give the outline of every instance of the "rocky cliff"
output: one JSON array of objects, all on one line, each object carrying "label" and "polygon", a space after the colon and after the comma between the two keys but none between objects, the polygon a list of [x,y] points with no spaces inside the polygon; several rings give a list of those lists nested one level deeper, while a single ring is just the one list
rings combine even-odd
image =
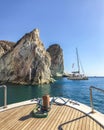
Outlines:
[{"label": "rocky cliff", "polygon": [[47,50],[49,53],[51,57],[51,64],[50,68],[52,76],[62,76],[64,71],[64,67],[63,54],[62,47],[61,49],[60,45],[56,44],[54,44],[50,46]]},{"label": "rocky cliff", "polygon": [[40,84],[49,83],[51,80],[50,76],[51,76],[50,66],[51,64],[51,58],[49,54],[45,49],[42,42],[41,41],[39,37],[39,31],[40,30],[36,29],[31,32],[23,36],[13,47],[13,49],[10,48],[11,51],[4,55],[3,54],[4,52],[2,51],[1,55],[3,55],[0,59],[0,81],[16,83],[20,83],[24,84],[25,83]]},{"label": "rocky cliff", "polygon": [[12,50],[15,44],[15,43],[7,41],[1,40],[0,41],[0,57],[1,57],[8,52]]}]

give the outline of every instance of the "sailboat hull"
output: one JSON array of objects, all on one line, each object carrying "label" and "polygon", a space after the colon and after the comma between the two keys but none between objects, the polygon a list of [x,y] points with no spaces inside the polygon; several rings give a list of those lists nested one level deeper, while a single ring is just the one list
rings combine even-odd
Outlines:
[{"label": "sailboat hull", "polygon": [[84,76],[69,76],[68,79],[71,80],[88,80],[88,77]]}]

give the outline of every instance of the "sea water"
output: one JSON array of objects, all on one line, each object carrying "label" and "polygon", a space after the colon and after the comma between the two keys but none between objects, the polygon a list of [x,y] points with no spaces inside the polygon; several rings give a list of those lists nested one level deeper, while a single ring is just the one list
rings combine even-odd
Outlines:
[{"label": "sea water", "polygon": [[[89,80],[69,80],[66,78],[58,78],[54,83],[45,85],[22,85],[6,84],[7,86],[7,103],[10,104],[14,103],[31,99],[35,98],[39,98],[46,94],[48,94],[53,97],[63,97],[78,101],[79,102],[83,103],[89,106],[90,106],[90,89],[89,91],[90,86],[94,86],[100,88],[104,90],[104,77],[90,77]],[[93,91],[93,95],[94,109],[95,109],[103,113],[104,113],[104,93],[94,90]],[[3,106],[4,91],[2,87],[0,90],[0,106]]]}]

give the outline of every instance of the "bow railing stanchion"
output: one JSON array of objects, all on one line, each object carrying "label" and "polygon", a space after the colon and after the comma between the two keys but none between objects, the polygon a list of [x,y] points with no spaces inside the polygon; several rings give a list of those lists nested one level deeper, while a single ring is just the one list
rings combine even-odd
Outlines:
[{"label": "bow railing stanchion", "polygon": [[8,86],[4,85],[4,108],[7,108],[7,87]]},{"label": "bow railing stanchion", "polygon": [[90,88],[90,105],[92,110],[91,111],[93,114],[94,112],[93,106],[93,102],[92,91],[92,85]]},{"label": "bow railing stanchion", "polygon": [[93,101],[93,97],[92,90],[95,89],[96,90],[104,93],[104,90],[93,86],[90,86],[90,100],[91,112],[94,113],[94,108]]},{"label": "bow railing stanchion", "polygon": [[1,85],[0,88],[4,88],[4,104],[3,108],[7,108],[7,86],[5,85]]}]

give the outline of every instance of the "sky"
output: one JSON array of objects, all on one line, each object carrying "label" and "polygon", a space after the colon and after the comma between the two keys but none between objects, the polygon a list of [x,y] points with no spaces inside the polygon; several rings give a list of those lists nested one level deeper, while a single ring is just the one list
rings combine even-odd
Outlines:
[{"label": "sky", "polygon": [[[36,28],[40,29],[40,38],[42,42],[43,42],[46,49],[52,44],[57,43],[60,45],[63,50],[64,60],[64,66],[65,72],[71,72],[73,68],[72,68],[72,64],[77,65],[76,60],[76,48],[78,48],[79,56],[85,72],[87,76],[104,76],[104,0],[43,0],[0,0],[0,40],[6,40],[16,42],[21,38],[24,34],[29,32]],[[74,67],[75,70],[77,68],[75,67]]]}]

